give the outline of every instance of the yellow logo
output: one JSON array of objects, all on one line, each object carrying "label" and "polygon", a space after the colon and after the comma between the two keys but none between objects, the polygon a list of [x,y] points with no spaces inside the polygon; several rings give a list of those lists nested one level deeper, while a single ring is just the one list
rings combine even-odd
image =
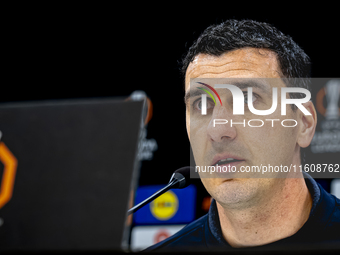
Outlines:
[{"label": "yellow logo", "polygon": [[169,191],[156,198],[150,205],[150,209],[153,216],[159,220],[163,220],[164,221],[169,219],[173,217],[176,213],[178,209],[178,199],[175,193],[171,191]]}]

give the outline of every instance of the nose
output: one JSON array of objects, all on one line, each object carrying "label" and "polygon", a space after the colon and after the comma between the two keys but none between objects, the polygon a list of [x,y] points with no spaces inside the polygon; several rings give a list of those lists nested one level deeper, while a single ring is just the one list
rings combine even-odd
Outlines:
[{"label": "nose", "polygon": [[224,106],[220,106],[214,108],[211,120],[210,121],[207,130],[207,134],[209,138],[212,142],[216,142],[218,143],[220,142],[231,141],[235,139],[237,135],[237,131],[236,130],[235,125],[231,126],[232,112]]}]

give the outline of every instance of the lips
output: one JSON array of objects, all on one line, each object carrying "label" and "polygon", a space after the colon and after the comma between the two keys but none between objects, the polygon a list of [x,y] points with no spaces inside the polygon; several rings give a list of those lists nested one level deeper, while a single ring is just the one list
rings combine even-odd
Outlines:
[{"label": "lips", "polygon": [[239,163],[245,161],[241,157],[227,153],[223,153],[225,154],[219,154],[214,157],[212,161],[212,166],[219,165],[224,165],[228,164],[235,165]]}]

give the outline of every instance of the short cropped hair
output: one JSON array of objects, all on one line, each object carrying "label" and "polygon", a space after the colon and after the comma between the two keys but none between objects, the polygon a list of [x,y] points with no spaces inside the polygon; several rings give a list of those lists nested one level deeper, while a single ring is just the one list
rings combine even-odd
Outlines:
[{"label": "short cropped hair", "polygon": [[[212,25],[205,29],[202,33],[189,49],[187,53],[182,60],[181,72],[184,78],[189,65],[198,54],[206,54],[215,56],[219,56],[230,51],[247,47],[268,49],[276,53],[278,62],[283,79],[288,78],[289,81],[295,80],[289,78],[307,78],[305,79],[299,79],[298,84],[292,84],[286,86],[296,86],[305,88],[310,90],[310,76],[311,64],[310,59],[306,53],[294,42],[290,36],[284,34],[276,28],[268,23],[249,20],[239,20],[231,19],[216,25]],[[303,96],[294,94],[290,97],[298,97]]]}]

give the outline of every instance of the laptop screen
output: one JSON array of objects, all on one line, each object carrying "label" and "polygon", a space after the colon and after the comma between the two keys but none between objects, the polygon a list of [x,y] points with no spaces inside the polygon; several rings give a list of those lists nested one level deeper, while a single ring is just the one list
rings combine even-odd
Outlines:
[{"label": "laptop screen", "polygon": [[138,173],[137,149],[142,120],[143,101],[125,101],[115,99],[85,100],[78,99],[63,101],[12,103],[0,104],[0,127],[1,135],[0,166],[1,185],[0,200],[0,250],[120,250],[127,237],[123,235],[126,224],[126,214],[130,192],[134,187]]}]

